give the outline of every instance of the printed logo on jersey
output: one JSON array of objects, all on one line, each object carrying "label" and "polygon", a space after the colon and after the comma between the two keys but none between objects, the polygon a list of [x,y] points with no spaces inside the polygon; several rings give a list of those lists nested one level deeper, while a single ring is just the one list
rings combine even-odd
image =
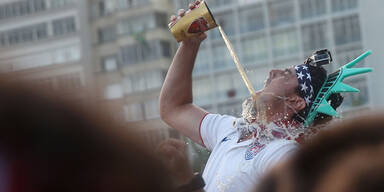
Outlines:
[{"label": "printed logo on jersey", "polygon": [[265,144],[261,144],[257,142],[253,143],[248,147],[248,148],[245,153],[245,160],[252,160],[257,154],[259,152],[265,147]]},{"label": "printed logo on jersey", "polygon": [[228,136],[226,137],[223,139],[222,139],[221,143],[231,140],[231,138],[229,138]]}]

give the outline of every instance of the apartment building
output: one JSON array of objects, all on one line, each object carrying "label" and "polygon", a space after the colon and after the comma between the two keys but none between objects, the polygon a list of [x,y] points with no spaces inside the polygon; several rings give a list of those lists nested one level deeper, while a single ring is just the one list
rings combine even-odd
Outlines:
[{"label": "apartment building", "polygon": [[88,98],[88,91],[83,91],[83,88],[90,87],[92,83],[89,62],[89,43],[86,37],[88,32],[85,2],[80,0],[2,0],[0,3],[0,72],[10,74],[10,77],[26,79],[31,82],[49,89],[73,96],[80,99],[84,99]]},{"label": "apartment building", "polygon": [[[372,34],[375,28],[372,20],[365,19],[368,10],[382,16],[379,6],[373,2],[354,0],[206,0],[216,20],[222,27],[229,37],[242,63],[245,67],[249,78],[256,90],[262,88],[265,79],[271,68],[280,68],[303,63],[305,58],[311,55],[313,51],[323,48],[327,48],[334,54],[334,64],[325,67],[331,73],[361,54],[375,44],[371,39],[380,39],[379,33]],[[194,71],[194,98],[197,104],[212,112],[241,116],[241,103],[249,94],[217,29],[208,32],[208,39],[204,41],[198,56]],[[368,75],[361,75],[345,82],[361,90],[361,93],[346,93],[344,103],[340,110],[344,115],[372,108],[378,99],[374,102],[370,98],[377,90],[370,86]],[[176,8],[187,8],[188,1],[173,0]],[[367,22],[366,33],[362,34],[362,22]],[[383,60],[382,56],[377,56],[376,61]],[[369,63],[371,67],[375,67],[376,63]],[[364,62],[356,67],[366,66]],[[382,46],[376,41],[376,47]],[[382,4],[384,3],[376,1],[376,3]],[[364,4],[364,9],[360,8]],[[382,31],[382,27],[377,28]]]},{"label": "apartment building", "polygon": [[171,1],[165,0],[89,0],[90,14],[90,26],[92,33],[92,50],[93,56],[92,60],[99,98],[99,103],[108,108],[115,117],[121,121],[140,129],[150,142],[156,144],[160,140],[172,136],[173,132],[169,132],[169,127],[164,124],[160,119],[158,104],[159,93],[172,58],[173,53],[175,49],[175,42],[167,27],[168,19],[173,10],[173,5]]}]

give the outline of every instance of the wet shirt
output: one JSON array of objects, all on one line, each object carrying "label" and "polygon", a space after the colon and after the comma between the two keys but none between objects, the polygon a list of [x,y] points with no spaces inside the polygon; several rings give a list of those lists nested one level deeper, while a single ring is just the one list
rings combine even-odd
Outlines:
[{"label": "wet shirt", "polygon": [[254,188],[262,174],[275,164],[294,152],[298,145],[295,141],[281,140],[275,140],[265,145],[260,144],[251,139],[243,142],[237,143],[239,135],[234,127],[235,117],[215,114],[208,114],[203,118],[200,128],[201,137],[204,144],[211,153],[202,176],[206,182],[205,191],[210,192],[245,192],[250,191]]}]

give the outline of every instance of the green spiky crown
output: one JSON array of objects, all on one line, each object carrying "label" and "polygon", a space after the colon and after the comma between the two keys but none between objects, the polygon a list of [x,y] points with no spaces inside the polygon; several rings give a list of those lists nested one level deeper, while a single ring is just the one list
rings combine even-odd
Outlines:
[{"label": "green spiky crown", "polygon": [[339,115],[328,102],[328,98],[335,93],[350,92],[360,92],[359,90],[341,82],[346,78],[352,76],[369,72],[373,70],[370,68],[351,68],[372,53],[371,51],[367,51],[354,60],[347,64],[343,66],[337,71],[327,76],[321,88],[313,102],[308,115],[305,122],[305,126],[309,126],[319,113],[321,113],[332,116],[339,117]]}]

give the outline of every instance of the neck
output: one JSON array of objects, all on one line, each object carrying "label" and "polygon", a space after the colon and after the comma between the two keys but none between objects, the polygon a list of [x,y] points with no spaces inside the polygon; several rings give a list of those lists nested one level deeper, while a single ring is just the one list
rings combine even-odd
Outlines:
[{"label": "neck", "polygon": [[258,118],[256,118],[256,122],[264,124],[268,124],[274,122],[291,120],[294,114],[290,108],[286,106],[286,104],[281,102],[277,102],[277,103],[264,104],[260,106],[258,106]]}]

